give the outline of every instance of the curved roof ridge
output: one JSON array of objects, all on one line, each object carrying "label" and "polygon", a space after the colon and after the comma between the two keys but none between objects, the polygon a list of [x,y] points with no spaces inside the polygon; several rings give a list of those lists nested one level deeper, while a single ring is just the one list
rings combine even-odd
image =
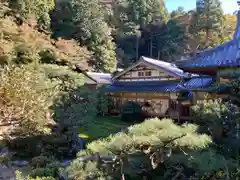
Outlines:
[{"label": "curved roof ridge", "polygon": [[146,62],[157,66],[161,68],[175,73],[181,76],[184,76],[185,74],[183,70],[179,68],[173,63],[168,62],[155,59],[150,58],[143,56],[142,55],[142,60]]},{"label": "curved roof ridge", "polygon": [[215,47],[216,48],[207,49],[202,52],[201,52],[193,57],[188,58],[186,61],[178,62],[179,67],[184,69],[186,71],[187,69],[196,68],[200,68],[205,67],[203,68],[212,67],[226,67],[230,66],[233,67],[240,66],[240,10],[238,10],[237,15],[237,21],[236,25],[235,32],[232,39],[222,44]]},{"label": "curved roof ridge", "polygon": [[[237,21],[235,31],[233,38],[234,39],[239,39],[240,37],[240,10],[238,10],[237,15]],[[240,5],[240,4],[238,1],[239,5]]]}]

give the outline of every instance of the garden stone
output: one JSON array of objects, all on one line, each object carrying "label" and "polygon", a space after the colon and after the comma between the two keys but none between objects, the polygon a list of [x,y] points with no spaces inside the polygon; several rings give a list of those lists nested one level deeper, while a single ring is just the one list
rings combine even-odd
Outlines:
[{"label": "garden stone", "polygon": [[10,152],[9,151],[7,147],[5,147],[1,149],[0,154],[1,155],[6,155]]},{"label": "garden stone", "polygon": [[57,174],[58,180],[68,180],[66,173],[62,172],[64,171],[59,171]]},{"label": "garden stone", "polygon": [[71,161],[72,160],[64,160],[61,164],[62,167],[66,167],[70,165]]},{"label": "garden stone", "polygon": [[0,164],[0,169],[7,169],[8,168],[7,165],[3,164]]}]

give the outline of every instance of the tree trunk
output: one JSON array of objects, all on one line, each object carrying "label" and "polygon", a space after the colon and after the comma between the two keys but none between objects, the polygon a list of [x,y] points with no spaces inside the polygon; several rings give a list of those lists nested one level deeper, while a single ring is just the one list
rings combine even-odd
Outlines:
[{"label": "tree trunk", "polygon": [[153,45],[152,40],[152,35],[150,35],[150,57],[152,58],[153,51],[152,53],[153,50],[153,46],[152,48]]},{"label": "tree trunk", "polygon": [[139,53],[139,40],[137,34],[136,36],[136,61],[138,61]]},{"label": "tree trunk", "polygon": [[205,41],[205,45],[207,45],[209,38],[209,33],[210,33],[208,28],[206,28],[206,32]]},{"label": "tree trunk", "polygon": [[158,51],[158,60],[160,60],[160,48]]}]

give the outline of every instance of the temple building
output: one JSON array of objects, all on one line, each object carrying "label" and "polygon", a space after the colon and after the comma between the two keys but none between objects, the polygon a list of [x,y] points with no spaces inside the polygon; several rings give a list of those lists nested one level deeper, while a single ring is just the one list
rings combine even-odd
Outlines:
[{"label": "temple building", "polygon": [[147,103],[152,107],[148,109],[152,115],[160,117],[169,117],[173,119],[191,120],[191,106],[204,99],[204,95],[208,92],[213,99],[223,95],[219,93],[226,83],[240,74],[240,14],[238,11],[238,18],[236,31],[233,37],[233,39],[223,44],[211,49],[209,49],[183,61],[180,61],[175,64],[170,63],[145,57],[141,57],[139,61],[134,64],[123,71],[118,73],[112,78],[112,82],[106,90],[107,92],[112,98],[114,102],[114,107],[117,111],[125,103],[129,101],[137,102],[143,106]]},{"label": "temple building", "polygon": [[131,66],[125,70],[119,73],[113,77],[113,83],[106,90],[113,99],[115,108],[120,110],[122,105],[127,102],[130,101],[136,102],[144,106],[145,103],[150,104],[152,108],[149,109],[149,113],[153,116],[164,117],[169,117],[175,119],[181,119],[186,120],[191,117],[191,110],[190,106],[192,105],[194,97],[193,90],[196,90],[205,92],[208,87],[212,85],[216,80],[210,76],[204,75],[203,76],[187,73],[180,69],[175,65],[167,62],[156,60],[149,58],[145,57],[141,57],[139,61]]}]

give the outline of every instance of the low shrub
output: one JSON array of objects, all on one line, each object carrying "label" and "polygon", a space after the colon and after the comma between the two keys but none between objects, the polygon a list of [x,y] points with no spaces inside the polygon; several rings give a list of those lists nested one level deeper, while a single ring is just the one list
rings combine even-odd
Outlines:
[{"label": "low shrub", "polygon": [[60,167],[61,169],[61,164],[59,162],[55,161],[51,162],[53,163],[44,164],[46,165],[37,168],[33,170],[30,174],[30,176],[34,178],[39,177],[57,177]]},{"label": "low shrub", "polygon": [[34,178],[29,176],[25,177],[21,175],[23,174],[19,171],[16,171],[15,174],[16,180],[57,180],[55,178],[50,176],[46,177],[38,177]]},{"label": "low shrub", "polygon": [[44,156],[39,156],[35,157],[32,159],[30,164],[33,168],[37,168],[44,167],[49,163],[50,163],[50,159],[48,157]]},{"label": "low shrub", "polygon": [[121,117],[122,121],[129,122],[140,122],[144,121],[144,120],[146,117],[143,112],[142,109],[141,105],[137,104],[139,103],[132,102],[128,102],[124,104],[123,105],[121,109]]}]

